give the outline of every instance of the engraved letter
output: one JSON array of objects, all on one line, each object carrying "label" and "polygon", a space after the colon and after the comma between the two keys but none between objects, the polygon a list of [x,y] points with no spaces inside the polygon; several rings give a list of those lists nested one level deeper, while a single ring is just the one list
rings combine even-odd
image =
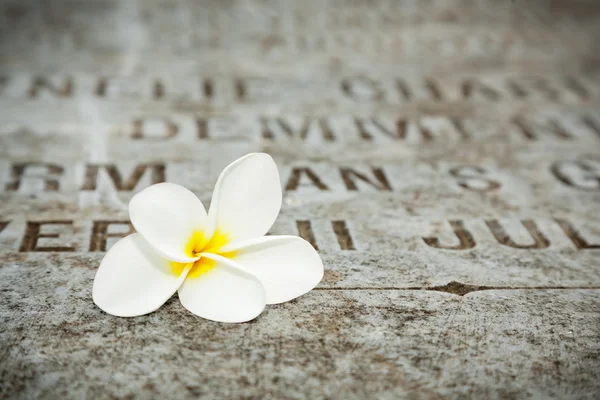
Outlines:
[{"label": "engraved letter", "polygon": [[366,175],[356,171],[354,169],[346,167],[341,167],[340,172],[343,180],[346,186],[347,190],[353,191],[357,191],[358,188],[355,182],[355,178],[367,183],[375,188],[380,191],[392,191],[391,187],[388,181],[382,168],[376,168],[372,167],[371,169],[375,178],[377,179],[378,183],[371,181]]},{"label": "engraved letter", "polygon": [[592,118],[587,116],[583,116],[581,120],[582,120],[583,124],[596,135],[600,138],[600,125]]},{"label": "engraved letter", "polygon": [[378,82],[377,82],[365,77],[355,77],[351,78],[343,79],[341,86],[343,94],[351,99],[364,102],[375,101],[380,101],[384,98],[384,93]]},{"label": "engraved letter", "polygon": [[453,229],[455,234],[459,240],[459,244],[454,246],[442,246],[439,241],[438,237],[432,238],[423,238],[424,241],[428,246],[436,248],[452,250],[462,250],[474,248],[476,244],[472,235],[464,226],[463,222],[460,220],[452,220],[448,222]]},{"label": "engraved letter", "polygon": [[[89,250],[90,252],[101,251],[106,251],[107,241],[108,238],[122,238],[130,234],[135,232],[131,222],[127,221],[107,220],[98,220],[94,221],[93,220],[92,235],[90,239]],[[110,225],[119,225],[127,227],[127,231],[120,233],[109,233],[108,229]]]},{"label": "engraved letter", "polygon": [[101,168],[105,170],[112,181],[115,188],[119,191],[131,191],[136,187],[147,169],[151,169],[151,184],[161,183],[165,181],[165,168],[164,164],[158,163],[153,164],[140,164],[135,167],[130,177],[124,182],[122,178],[121,174],[115,165],[111,164],[99,165],[101,164],[87,164],[86,169],[85,180],[81,190],[96,190],[98,174]]},{"label": "engraved letter", "polygon": [[285,187],[285,190],[290,190],[288,191],[296,190],[300,184],[300,180],[303,174],[304,175],[309,178],[313,185],[317,187],[321,190],[330,190],[311,169],[307,167],[293,167],[291,174]]},{"label": "engraved letter", "polygon": [[[425,96],[420,96],[421,98],[425,97],[426,99],[431,100],[439,101],[444,98],[443,94],[439,87],[437,83],[432,79],[425,78],[422,83],[422,86],[425,92]],[[416,99],[418,94],[424,92],[415,93],[408,85],[405,81],[401,79],[397,79],[395,83],[398,93],[404,101],[411,101]]]},{"label": "engraved letter", "polygon": [[59,233],[40,233],[41,227],[44,225],[72,225],[72,221],[62,221],[39,221],[35,222],[29,221],[27,222],[25,234],[22,240],[19,252],[71,252],[75,250],[73,247],[59,247],[55,246],[49,247],[38,247],[37,244],[39,238],[59,238]]},{"label": "engraved letter", "polygon": [[589,99],[590,95],[587,89],[574,77],[567,77],[565,81],[565,83],[566,87],[576,94],[580,99],[581,100],[585,100]]},{"label": "engraved letter", "polygon": [[561,124],[551,118],[545,126],[540,126],[540,124],[534,124],[527,122],[523,117],[515,117],[512,122],[521,132],[525,138],[532,141],[537,140],[539,135],[547,132],[552,134],[556,137],[563,140],[568,140],[572,139],[572,136]]},{"label": "engraved letter", "polygon": [[548,239],[540,232],[535,223],[531,220],[522,220],[521,222],[534,240],[534,244],[525,245],[517,244],[514,240],[510,238],[497,220],[487,220],[485,221],[491,232],[499,243],[506,246],[521,249],[540,249],[549,247],[550,243]]},{"label": "engraved letter", "polygon": [[30,87],[28,91],[29,96],[33,98],[38,96],[41,89],[44,89],[56,97],[70,97],[72,94],[72,82],[71,78],[66,78],[61,87],[52,83],[45,79],[41,77],[34,78]]},{"label": "engraved letter", "polygon": [[559,91],[550,86],[548,80],[541,77],[536,77],[532,78],[524,78],[519,81],[507,79],[507,85],[510,91],[517,97],[524,98],[529,96],[530,92],[539,92],[543,94],[546,99],[553,100],[558,100],[560,96]]},{"label": "engraved letter", "polygon": [[142,120],[140,119],[133,121],[133,128],[131,136],[134,139],[159,139],[159,140],[172,138],[178,133],[178,129],[177,125],[168,119],[158,118],[148,119]]},{"label": "engraved letter", "polygon": [[[32,162],[29,163],[17,163],[12,165],[11,176],[12,174],[12,179],[5,187],[7,191],[18,191],[21,186],[23,179],[41,181],[44,183],[44,191],[58,191],[59,185],[58,175],[62,175],[63,171],[63,167],[55,164]],[[42,176],[32,175],[29,176],[25,175],[26,169],[31,168],[42,167],[48,172]]]},{"label": "engraved letter", "polygon": [[454,177],[458,178],[458,185],[466,189],[481,192],[485,192],[497,189],[502,185],[496,181],[485,178],[480,175],[485,175],[486,173],[485,169],[477,166],[460,166],[451,169],[450,174]]},{"label": "engraved letter", "polygon": [[589,244],[569,222],[565,220],[561,219],[555,219],[555,220],[564,232],[571,240],[578,249],[600,249],[600,244]]},{"label": "engraved letter", "polygon": [[346,223],[346,221],[342,220],[332,221],[331,223],[339,245],[342,250],[355,250],[352,237]]},{"label": "engraved letter", "polygon": [[314,234],[310,220],[297,220],[296,223],[298,231],[299,236],[308,242],[318,251],[318,246],[317,246]]},{"label": "engraved letter", "polygon": [[111,98],[122,97],[137,98],[140,96],[141,92],[139,81],[129,77],[116,77],[108,78],[100,78],[96,87],[96,95],[100,97],[113,97]]},{"label": "engraved letter", "polygon": [[395,129],[389,129],[374,117],[370,119],[371,124],[376,128],[375,130],[370,132],[365,125],[365,120],[358,118],[354,120],[360,135],[363,140],[373,140],[373,136],[372,133],[383,134],[387,137],[398,140],[404,140],[407,138],[409,130],[412,126],[419,134],[420,132],[423,141],[431,141],[434,137],[427,128],[418,123],[411,123],[405,119],[397,119],[395,125]]},{"label": "engraved letter", "polygon": [[157,100],[161,99],[164,97],[165,91],[163,83],[159,80],[154,80],[152,91],[154,99]]},{"label": "engraved letter", "polygon": [[[302,140],[306,140],[313,121],[308,118],[304,119],[300,128],[295,130],[288,121],[287,123],[283,118],[270,119],[266,118],[262,118],[260,119],[262,130],[262,137],[269,140],[274,140],[275,136],[274,129],[271,128],[274,123],[278,128],[279,131],[283,131],[289,139],[298,138]],[[329,124],[326,118],[320,118],[316,120],[318,129],[321,133],[322,138],[327,141],[334,141],[335,137],[329,126]]]},{"label": "engraved letter", "polygon": [[558,180],[567,185],[582,190],[596,190],[600,189],[600,168],[594,168],[594,166],[591,162],[576,160],[556,161],[550,168],[552,173]]},{"label": "engraved letter", "polygon": [[469,99],[473,98],[475,94],[480,93],[485,99],[497,101],[500,97],[499,92],[486,85],[477,80],[467,80],[462,83],[462,94],[465,99]]}]

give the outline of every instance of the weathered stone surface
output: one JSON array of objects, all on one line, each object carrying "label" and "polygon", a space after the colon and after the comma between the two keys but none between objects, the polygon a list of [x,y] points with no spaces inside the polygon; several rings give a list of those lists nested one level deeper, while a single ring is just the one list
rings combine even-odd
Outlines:
[{"label": "weathered stone surface", "polygon": [[[545,398],[597,398],[600,391],[600,88],[597,53],[600,40],[600,9],[594,1],[497,2],[481,0],[340,2],[240,2],[94,1],[79,3],[55,0],[47,3],[6,1],[0,7],[0,393],[7,398]],[[236,325],[218,324],[194,317],[174,298],[152,315],[129,319],[113,318],[95,307],[91,299],[92,278],[105,250],[129,232],[127,205],[133,194],[162,179],[190,187],[208,207],[212,188],[222,168],[238,157],[257,150],[270,153],[279,165],[285,202],[271,234],[299,234],[319,249],[327,271],[317,290],[289,303],[270,307],[253,322]],[[31,240],[37,226],[42,234],[59,235]]]},{"label": "weathered stone surface", "polygon": [[236,325],[218,324],[193,317],[174,299],[153,315],[129,319],[111,317],[89,304],[93,268],[79,274],[68,268],[57,267],[52,259],[33,268],[3,267],[2,291],[5,305],[2,318],[12,327],[2,334],[2,340],[13,345],[4,349],[3,389],[8,393],[20,392],[23,397],[124,397],[135,395],[146,397],[178,396],[259,397],[287,398],[326,397],[396,398],[400,396],[428,398],[447,397],[566,397],[593,398],[600,389],[594,376],[600,349],[597,342],[600,291],[562,290],[531,290],[474,292],[462,297],[446,293],[379,290],[320,290],[290,303],[269,307],[261,317],[252,323]]}]

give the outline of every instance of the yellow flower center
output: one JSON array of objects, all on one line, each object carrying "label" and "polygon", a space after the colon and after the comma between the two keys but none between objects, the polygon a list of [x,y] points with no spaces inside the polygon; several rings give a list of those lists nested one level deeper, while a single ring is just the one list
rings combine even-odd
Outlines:
[{"label": "yellow flower center", "polygon": [[[231,258],[235,255],[235,252],[222,252],[221,248],[225,246],[229,241],[228,236],[224,233],[216,230],[210,239],[206,240],[203,232],[195,231],[185,246],[185,252],[188,257],[196,257],[201,253],[208,253],[217,254],[224,257]],[[189,278],[193,278],[198,277],[211,270],[216,266],[216,261],[206,257],[202,257],[194,263],[187,276]],[[173,273],[179,277],[188,264],[185,263],[171,262],[171,268]]]}]

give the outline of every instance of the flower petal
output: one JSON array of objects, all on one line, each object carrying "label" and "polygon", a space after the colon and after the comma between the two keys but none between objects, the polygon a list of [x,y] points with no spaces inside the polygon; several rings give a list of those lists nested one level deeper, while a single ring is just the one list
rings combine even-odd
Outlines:
[{"label": "flower petal", "polygon": [[186,247],[192,238],[203,234],[207,215],[203,205],[196,195],[184,187],[170,183],[160,183],[149,187],[135,195],[131,200],[129,206],[130,219],[137,232],[141,234],[161,255],[171,260],[179,262],[193,262],[199,257],[191,257],[186,251]]},{"label": "flower petal", "polygon": [[200,276],[187,278],[178,290],[179,297],[183,306],[194,314],[207,319],[220,322],[244,322],[255,318],[261,313],[265,306],[265,292],[259,280],[251,274],[243,270],[232,261],[224,257],[212,254],[204,253],[200,255],[214,261],[213,265],[209,268],[205,268]]},{"label": "flower petal", "polygon": [[143,315],[156,310],[174,294],[185,278],[189,269],[184,269],[179,277],[173,271],[173,263],[157,254],[150,245],[138,234],[132,234],[118,241],[105,255],[95,276],[93,285],[92,296],[95,304],[109,314],[125,317]]},{"label": "flower petal", "polygon": [[225,168],[217,181],[211,202],[209,213],[210,229],[216,229],[226,235],[229,241],[242,240],[263,236],[270,229],[280,210],[282,201],[282,193],[279,175],[275,161],[266,153],[251,153],[235,161]]},{"label": "flower petal", "polygon": [[313,289],[322,279],[324,272],[323,264],[317,252],[307,241],[295,236],[268,236],[239,243],[234,243],[223,248],[223,252],[231,252],[233,260],[238,263],[246,270],[255,275],[261,282],[265,288],[267,299],[267,304],[276,304],[291,300]]}]

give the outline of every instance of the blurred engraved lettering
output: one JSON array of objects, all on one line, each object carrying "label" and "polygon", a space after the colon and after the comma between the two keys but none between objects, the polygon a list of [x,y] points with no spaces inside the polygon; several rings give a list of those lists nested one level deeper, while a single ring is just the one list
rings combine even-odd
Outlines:
[{"label": "blurred engraved lettering", "polygon": [[495,89],[485,84],[478,80],[474,79],[469,79],[462,82],[462,94],[465,99],[483,99],[487,100],[498,101],[501,96],[499,92]]},{"label": "blurred engraved lettering", "polygon": [[[293,167],[286,185],[285,186],[285,191],[292,191],[297,190],[299,186],[312,186],[317,188],[320,190],[330,190],[321,180],[318,176],[311,168],[307,167]],[[303,175],[311,181],[310,185],[300,183],[301,182]]]},{"label": "blurred engraved lettering", "polygon": [[[111,220],[93,220],[92,233],[90,238],[89,249],[90,252],[103,251],[107,251],[107,238],[122,238],[130,234],[135,232],[131,222],[127,221]],[[116,226],[126,227],[127,228],[125,232],[120,232],[116,233],[112,232],[108,232],[110,226]]]},{"label": "blurred engraved lettering", "polygon": [[587,88],[575,77],[571,76],[565,78],[565,85],[570,91],[574,93],[578,96],[580,100],[587,100],[591,97],[589,92]]},{"label": "blurred engraved lettering", "polygon": [[426,100],[435,101],[439,101],[443,100],[444,96],[437,82],[429,78],[425,78],[418,80],[420,84],[416,85],[413,79],[411,82],[412,86],[405,80],[400,78],[395,80],[395,88],[402,102],[408,102]]},{"label": "blurred engraved lettering", "polygon": [[165,88],[163,84],[160,80],[155,80],[153,84],[152,91],[153,97],[155,100],[159,100],[163,98],[165,95]]},{"label": "blurred engraved lettering", "polygon": [[464,165],[466,166],[461,166],[450,169],[450,174],[457,179],[458,185],[466,189],[475,191],[484,192],[491,191],[500,188],[501,186],[499,182],[483,177],[488,173],[484,168],[477,166],[472,166]]},{"label": "blurred engraved lettering", "polygon": [[354,120],[360,136],[364,140],[372,141],[374,135],[399,140],[405,140],[411,134],[420,137],[425,142],[433,141],[433,136],[430,130],[422,125],[420,120],[414,122],[401,118],[397,119],[391,129],[385,126],[382,122],[375,118],[371,118],[368,120],[357,118]]},{"label": "blurred engraved lettering", "polygon": [[95,92],[97,96],[115,99],[122,98],[141,98],[143,93],[140,80],[133,77],[103,77],[98,80]]},{"label": "blurred engraved lettering", "polygon": [[594,119],[588,116],[583,116],[582,119],[583,124],[599,138],[600,138],[600,123],[599,123]]},{"label": "blurred engraved lettering", "polygon": [[533,141],[537,140],[541,137],[544,137],[550,135],[562,140],[571,140],[573,137],[558,121],[551,119],[545,124],[529,121],[522,117],[515,117],[512,122],[522,134],[525,139]]},{"label": "blurred engraved lettering", "polygon": [[552,86],[548,79],[541,77],[532,77],[528,78],[517,79],[515,78],[507,80],[507,86],[511,92],[515,97],[522,98],[528,97],[534,93],[538,93],[547,99],[553,101],[560,99],[560,93],[558,89]]},{"label": "blurred engraved lettering", "polygon": [[552,164],[550,169],[552,173],[559,181],[568,186],[582,190],[596,190],[600,189],[600,167],[598,162],[593,162],[589,160],[566,160],[562,161],[558,161]]},{"label": "blurred engraved lettering", "polygon": [[165,118],[146,118],[144,119],[138,119],[133,121],[132,126],[131,138],[136,139],[164,140],[172,138],[178,134],[178,126],[173,122]]},{"label": "blurred engraved lettering", "polygon": [[516,243],[506,232],[498,220],[485,220],[486,224],[497,241],[504,246],[520,249],[540,249],[549,247],[550,242],[545,235],[540,232],[533,220],[522,220],[521,223],[529,233],[534,242],[534,243],[525,245]]},{"label": "blurred engraved lettering", "polygon": [[316,131],[324,141],[334,141],[335,137],[326,118],[310,119],[312,118],[303,118],[299,127],[295,128],[292,123],[288,121],[285,118],[282,117],[278,118],[260,118],[262,137],[269,140],[275,140],[276,137],[285,137],[288,139],[295,139],[306,140],[310,131]]},{"label": "blurred engraved lettering", "polygon": [[59,178],[63,173],[63,167],[53,163],[31,162],[25,163],[16,163],[12,165],[11,172],[11,181],[6,184],[5,191],[17,191],[23,186],[33,186],[38,190],[52,192],[58,191],[60,186],[59,182]]},{"label": "blurred engraved lettering", "polygon": [[371,167],[372,173],[375,179],[371,179],[365,174],[348,167],[341,167],[340,170],[341,176],[348,191],[359,191],[358,187],[355,180],[359,180],[368,184],[379,191],[390,191],[392,190],[384,171],[382,168]]},{"label": "blurred engraved lettering", "polygon": [[341,85],[342,93],[346,96],[354,100],[361,102],[377,102],[382,100],[385,94],[379,83],[367,77],[354,77],[342,80]]},{"label": "blurred engraved lettering", "polygon": [[311,244],[316,250],[320,250],[316,242],[315,236],[313,231],[311,222],[308,220],[297,220],[296,224],[299,236]]},{"label": "blurred engraved lettering", "polygon": [[591,244],[584,238],[580,234],[573,226],[573,225],[564,219],[554,219],[557,223],[573,243],[579,250],[584,249],[600,249],[600,243],[596,244]]},{"label": "blurred engraved lettering", "polygon": [[39,77],[34,77],[28,90],[28,95],[32,98],[38,97],[39,93],[43,91],[50,94],[54,97],[62,98],[67,97],[71,97],[73,90],[73,83],[72,79],[68,77],[63,79],[61,83],[56,83],[55,80],[51,80],[47,78]]},{"label": "blurred engraved lettering", "polygon": [[41,233],[42,227],[46,225],[66,225],[71,226],[74,221],[66,220],[56,220],[54,221],[27,221],[25,233],[22,239],[19,251],[22,252],[71,252],[75,251],[75,247],[55,246],[47,246],[41,247],[37,245],[40,238],[60,238],[60,233]]},{"label": "blurred engraved lettering", "polygon": [[447,246],[441,245],[439,239],[436,237],[432,237],[422,238],[423,240],[428,246],[441,249],[452,250],[463,250],[470,249],[475,247],[476,243],[471,233],[466,229],[462,220],[452,220],[448,221],[456,236],[459,240],[459,244],[452,246]]},{"label": "blurred engraved lettering", "polygon": [[123,180],[122,175],[116,165],[112,164],[87,164],[84,181],[81,190],[97,190],[98,175],[100,170],[104,170],[110,178],[115,188],[119,191],[130,191],[134,190],[147,170],[150,170],[150,184],[160,183],[165,181],[165,165],[162,163],[153,163],[149,164],[140,164],[135,166],[131,174],[127,180]]},{"label": "blurred engraved lettering", "polygon": [[354,242],[347,225],[345,220],[338,220],[336,221],[332,221],[331,223],[339,245],[341,250],[356,250],[354,246]]}]

